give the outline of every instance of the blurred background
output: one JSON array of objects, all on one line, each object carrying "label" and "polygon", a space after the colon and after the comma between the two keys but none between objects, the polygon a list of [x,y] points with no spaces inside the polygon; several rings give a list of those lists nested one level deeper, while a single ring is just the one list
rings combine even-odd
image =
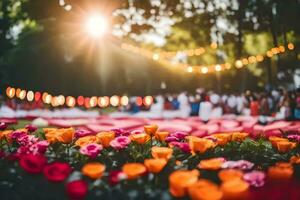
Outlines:
[{"label": "blurred background", "polygon": [[[300,78],[300,56],[298,47],[300,42],[300,0],[143,0],[50,0],[46,1],[36,0],[2,0],[0,4],[0,79],[2,92],[8,85],[38,91],[47,91],[54,94],[75,95],[155,95],[163,93],[176,93],[184,90],[191,92],[200,87],[221,93],[228,92],[241,92],[247,90],[261,91],[281,86],[292,90],[296,88]],[[100,29],[94,27],[98,22]]]}]

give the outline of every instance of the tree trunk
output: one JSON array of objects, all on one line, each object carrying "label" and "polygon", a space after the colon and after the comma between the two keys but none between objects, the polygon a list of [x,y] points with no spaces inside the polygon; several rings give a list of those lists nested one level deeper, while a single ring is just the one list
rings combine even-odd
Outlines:
[{"label": "tree trunk", "polygon": [[[237,12],[237,22],[238,28],[237,26],[238,31],[237,51],[237,58],[239,59],[242,57],[243,53],[243,22],[245,7],[245,3],[242,1],[240,1],[239,4],[239,9]],[[247,75],[247,71],[245,67],[238,71],[238,75],[239,73],[242,79],[241,82],[240,92],[243,92],[246,88],[247,79],[246,81]]]}]

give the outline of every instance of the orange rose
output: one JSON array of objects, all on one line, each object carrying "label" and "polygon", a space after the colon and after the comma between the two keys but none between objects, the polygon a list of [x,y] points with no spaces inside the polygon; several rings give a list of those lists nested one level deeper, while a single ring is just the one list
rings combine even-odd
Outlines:
[{"label": "orange rose", "polygon": [[167,162],[165,159],[145,159],[144,162],[144,164],[149,172],[154,173],[158,173],[166,166]]},{"label": "orange rose", "polygon": [[46,133],[58,130],[57,128],[43,128],[43,131]]},{"label": "orange rose", "polygon": [[223,195],[222,192],[216,184],[208,180],[204,179],[200,179],[199,181],[189,187],[188,190],[189,196],[190,196],[192,200],[217,200],[221,199]]},{"label": "orange rose", "polygon": [[109,147],[110,146],[110,142],[115,138],[115,133],[112,131],[108,131],[110,132],[101,132],[96,135],[96,136],[99,140],[101,144],[105,147]]},{"label": "orange rose", "polygon": [[276,143],[278,151],[282,153],[285,153],[295,148],[296,147],[296,143],[295,142],[285,141],[277,141]]},{"label": "orange rose", "polygon": [[46,138],[49,143],[53,143],[58,142],[58,137],[57,139],[58,135],[58,131],[57,130],[59,129],[51,128],[46,128],[48,129],[44,129],[45,135]]},{"label": "orange rose", "polygon": [[231,140],[234,141],[242,142],[244,140],[249,136],[249,134],[244,132],[235,132],[231,134],[233,135],[232,136]]},{"label": "orange rose", "polygon": [[156,125],[148,125],[144,126],[144,130],[149,136],[150,134],[150,136],[155,134],[158,129],[158,126]]},{"label": "orange rose", "polygon": [[147,171],[146,167],[143,164],[139,163],[127,163],[123,165],[122,169],[123,173],[125,173],[126,174],[128,179],[135,179],[145,174]]},{"label": "orange rose", "polygon": [[229,133],[225,133],[221,134],[213,134],[212,136],[217,139],[217,144],[222,146],[226,144],[231,141],[231,134]]},{"label": "orange rose", "polygon": [[221,181],[229,181],[235,179],[242,179],[243,173],[241,170],[231,169],[223,169],[225,170],[221,170],[218,175]]},{"label": "orange rose", "polygon": [[161,132],[159,131],[155,133],[155,138],[160,141],[165,141],[166,138],[169,134],[169,132],[164,132],[166,131]]},{"label": "orange rose", "polygon": [[81,170],[84,175],[87,176],[92,179],[98,179],[102,177],[103,173],[104,172],[106,167],[102,164],[97,162],[91,162],[93,163],[89,163],[85,164]]},{"label": "orange rose", "polygon": [[294,171],[292,165],[290,163],[286,163],[280,162],[282,163],[276,163],[276,165],[274,166],[269,167],[268,172],[268,174],[267,172],[269,178],[275,180],[285,180],[291,178],[291,175],[292,177]]},{"label": "orange rose", "polygon": [[12,130],[4,130],[6,131],[1,131],[0,134],[0,140],[4,139],[8,141],[10,144],[12,141],[12,139],[8,136],[14,131]]},{"label": "orange rose", "polygon": [[298,155],[296,156],[292,156],[290,159],[290,163],[293,164],[300,164],[300,156]]},{"label": "orange rose", "polygon": [[75,143],[75,145],[80,147],[84,146],[88,144],[94,143],[98,143],[99,141],[98,137],[94,136],[84,136],[86,137],[82,137],[78,139]]},{"label": "orange rose", "polygon": [[214,147],[215,145],[213,141],[208,139],[195,137],[196,136],[191,136],[187,137],[187,138],[189,142],[189,146],[191,150],[191,151],[195,153],[196,152],[204,153],[205,152],[209,149]]},{"label": "orange rose", "polygon": [[61,128],[63,129],[59,129],[58,132],[57,140],[60,142],[65,143],[71,143],[73,140],[75,132],[75,129],[73,128]]},{"label": "orange rose", "polygon": [[282,141],[288,141],[288,139],[275,136],[271,136],[270,135],[269,140],[272,144],[272,146],[276,148],[277,146],[277,142]]},{"label": "orange rose", "polygon": [[212,159],[201,160],[199,164],[198,163],[198,167],[201,169],[210,170],[217,170],[221,168],[221,167],[224,162],[224,158],[210,158]]},{"label": "orange rose", "polygon": [[151,148],[151,153],[154,159],[155,158],[162,158],[167,160],[170,159],[173,153],[173,149],[166,147],[159,147],[155,146]]},{"label": "orange rose", "polygon": [[186,195],[188,187],[196,183],[200,174],[199,171],[195,170],[190,170],[192,171],[186,170],[179,170],[172,172],[169,177],[169,186],[170,186],[169,190],[171,194],[175,197],[182,197]]},{"label": "orange rose", "polygon": [[221,185],[221,189],[223,193],[224,197],[223,199],[247,199],[249,187],[249,184],[246,182],[240,179],[234,179],[232,180],[223,182]]},{"label": "orange rose", "polygon": [[149,134],[144,133],[140,133],[138,134],[134,134],[130,135],[130,139],[135,142],[139,144],[144,144],[150,140],[151,136],[147,135]]}]

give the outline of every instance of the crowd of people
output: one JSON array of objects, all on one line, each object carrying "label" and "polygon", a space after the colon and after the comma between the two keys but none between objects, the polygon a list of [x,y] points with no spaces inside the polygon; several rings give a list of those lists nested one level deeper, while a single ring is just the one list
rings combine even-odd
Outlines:
[{"label": "crowd of people", "polygon": [[135,115],[143,117],[161,117],[172,118],[176,117],[199,116],[204,121],[214,118],[218,118],[226,114],[260,116],[263,121],[263,117],[272,117],[276,119],[295,120],[300,119],[300,89],[293,91],[288,91],[282,88],[280,89],[275,89],[269,92],[255,92],[247,91],[243,93],[228,93],[220,94],[213,91],[206,91],[203,89],[197,89],[194,94],[188,94],[186,91],[179,94],[174,94],[158,95],[154,98],[154,102],[151,106],[149,110],[145,111],[137,108],[133,100],[128,111],[136,113]]},{"label": "crowd of people", "polygon": [[[261,123],[270,119],[275,120],[300,120],[300,89],[293,91],[288,91],[283,88],[278,89],[267,92],[256,92],[246,91],[243,93],[219,93],[199,88],[192,94],[185,92],[178,94],[171,94],[157,95],[153,97],[153,102],[146,104],[137,101],[138,97],[130,97],[128,105],[117,107],[117,111],[112,110],[108,113],[112,116],[132,116],[150,118],[183,118],[191,116],[198,116],[203,121],[219,118],[225,115],[234,115],[259,116]],[[45,112],[50,113],[49,116],[67,116],[74,115],[75,110],[80,116],[88,113],[85,109],[77,108],[70,109],[66,107],[52,109],[43,104],[42,101],[34,102],[19,102],[13,99],[9,99],[5,100],[0,98],[2,105],[0,109],[0,116],[15,116],[36,115],[42,113],[46,116]],[[103,110],[96,107],[91,110],[93,116],[103,114]]]}]

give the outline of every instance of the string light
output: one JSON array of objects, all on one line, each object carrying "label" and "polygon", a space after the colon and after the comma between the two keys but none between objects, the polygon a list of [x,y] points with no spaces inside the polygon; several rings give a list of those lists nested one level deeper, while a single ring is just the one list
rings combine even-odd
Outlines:
[{"label": "string light", "polygon": [[206,67],[202,67],[201,70],[202,73],[204,74],[208,73],[208,68]]},{"label": "string light", "polygon": [[[70,96],[65,97],[64,95],[54,96],[46,92],[41,93],[41,92],[26,91],[26,90],[18,88],[16,89],[12,87],[6,87],[6,94],[8,98],[12,98],[16,97],[24,101],[25,97],[27,101],[32,102],[33,100],[37,102],[41,101],[45,104],[50,105],[53,107],[63,106],[65,105],[72,108],[76,106],[76,105],[80,106],[84,106],[86,108],[92,108],[98,105],[101,109],[107,107],[110,105],[115,107],[121,105],[126,107],[129,103],[129,96],[124,96],[120,97],[116,95],[110,97],[106,96],[100,97],[94,96],[90,97],[78,96],[77,98]],[[140,106],[144,105],[149,106],[153,103],[153,96],[147,96],[143,98],[141,97],[137,97],[136,102],[137,105]],[[19,93],[18,96],[15,94]]]},{"label": "string light", "polygon": [[34,99],[34,95],[33,91],[28,91],[27,94],[27,100],[29,101],[33,101]]},{"label": "string light", "polygon": [[21,91],[21,90],[22,89],[18,88],[16,90],[16,94],[15,94],[18,99]]},{"label": "string light", "polygon": [[44,102],[46,104],[50,104],[52,99],[52,95],[51,95],[47,93],[45,97]]},{"label": "string light", "polygon": [[83,96],[78,96],[77,99],[77,104],[81,106],[85,104],[84,103],[85,100]]},{"label": "string light", "polygon": [[97,100],[98,100],[96,96],[94,96],[90,98],[90,106],[93,107],[97,106]]},{"label": "string light", "polygon": [[85,98],[84,99],[84,105],[86,108],[90,108],[91,107],[90,103],[90,99],[91,98],[87,97]]},{"label": "string light", "polygon": [[221,65],[216,65],[215,68],[216,71],[221,71],[222,69]]},{"label": "string light", "polygon": [[118,100],[120,100],[118,96],[115,95],[111,97],[110,100],[110,104],[113,106],[118,106],[120,101]]},{"label": "string light", "polygon": [[129,102],[129,98],[126,96],[122,96],[120,100],[122,106],[127,106]]},{"label": "string light", "polygon": [[293,43],[289,43],[288,46],[287,46],[289,50],[294,50],[294,44]]},{"label": "string light", "polygon": [[[209,72],[219,71],[231,69],[231,64],[226,62],[222,64],[217,64],[209,66],[204,66],[208,68],[207,69],[202,66],[192,65],[181,63],[174,63],[168,59],[173,57],[180,53],[184,53],[185,55],[190,56],[200,55],[206,51],[202,46],[196,49],[191,49],[179,51],[171,51],[153,52],[149,50],[145,49],[129,44],[123,43],[121,46],[123,49],[146,57],[162,63],[163,64],[179,68],[183,68],[186,72],[191,73],[199,73],[199,71],[193,69],[198,69],[200,66],[200,73],[205,74]],[[238,59],[233,62],[233,65],[238,69],[250,64],[255,64],[264,61],[264,55],[258,54],[259,55],[254,55],[247,57]],[[270,50],[266,51],[265,56],[271,59],[275,55],[285,52],[285,47],[281,45],[280,46],[271,48]],[[290,43],[287,46],[289,50],[294,50],[294,44]],[[213,43],[209,46],[213,49],[215,49],[219,46],[215,43]]]},{"label": "string light", "polygon": [[188,66],[187,71],[188,73],[192,73],[193,71],[193,67],[192,66]]},{"label": "string light", "polygon": [[[130,44],[126,43],[122,43],[121,46],[122,49],[138,54],[145,56],[154,60],[164,59],[169,58],[171,58],[179,54],[184,54],[188,56],[199,56],[205,53],[206,51],[207,50],[203,47],[198,47],[194,49],[189,49],[174,51],[167,51],[153,52],[149,50]],[[217,49],[218,45],[214,42],[210,44],[210,48],[215,49]]]},{"label": "string light", "polygon": [[37,103],[39,101],[41,97],[41,93],[39,92],[35,92],[34,99]]},{"label": "string light", "polygon": [[57,104],[60,105],[64,105],[65,103],[65,97],[63,95],[59,95],[57,98]]},{"label": "string light", "polygon": [[51,106],[55,107],[59,106],[59,104],[58,97],[55,96],[51,98]]},{"label": "string light", "polygon": [[137,97],[136,100],[136,105],[138,106],[142,106],[143,102],[143,101],[142,97]]},{"label": "string light", "polygon": [[103,97],[99,97],[98,100],[98,106],[102,108],[109,106],[109,97],[105,96]]},{"label": "string light", "polygon": [[143,104],[146,106],[150,106],[153,102],[153,97],[151,96],[145,96],[143,99]]},{"label": "string light", "polygon": [[6,90],[6,93],[9,98],[13,98],[15,95],[15,88],[8,87]]},{"label": "string light", "polygon": [[66,105],[69,107],[74,107],[76,105],[76,101],[74,97],[70,96],[69,95],[66,99]]},{"label": "string light", "polygon": [[20,95],[19,93],[19,97],[22,101],[26,96],[26,91],[25,90],[21,90]]}]

